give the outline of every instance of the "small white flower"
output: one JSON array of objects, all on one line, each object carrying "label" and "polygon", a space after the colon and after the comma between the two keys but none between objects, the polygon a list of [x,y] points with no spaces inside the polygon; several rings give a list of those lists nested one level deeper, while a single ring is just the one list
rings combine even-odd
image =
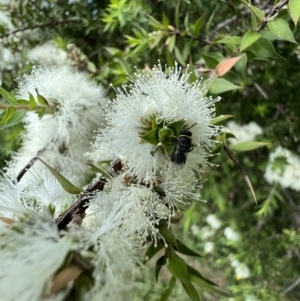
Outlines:
[{"label": "small white flower", "polygon": [[254,122],[250,122],[249,124],[244,125],[240,125],[233,121],[231,121],[227,123],[227,125],[223,128],[223,132],[228,132],[232,133],[235,137],[235,138],[232,137],[227,140],[232,144],[236,144],[238,143],[254,141],[256,137],[257,136],[262,134],[263,132],[261,127]]},{"label": "small white flower", "polygon": [[264,176],[268,183],[272,184],[274,183],[278,183],[284,188],[290,188],[299,191],[300,189],[300,157],[288,150],[279,146],[270,154],[268,164],[267,164]]},{"label": "small white flower", "polygon": [[67,57],[67,52],[57,47],[53,41],[49,41],[41,45],[39,45],[32,49],[28,52],[28,58],[31,62],[44,66],[61,66],[70,65],[70,63]]},{"label": "small white flower", "polygon": [[235,269],[235,273],[236,277],[238,280],[243,279],[249,278],[250,276],[250,270],[247,266],[236,259],[233,259],[231,262],[231,266]]},{"label": "small white flower", "polygon": [[224,230],[224,234],[226,238],[230,241],[236,241],[240,240],[240,234],[234,230],[230,227],[226,227]]},{"label": "small white flower", "polygon": [[212,214],[211,214],[206,217],[206,219],[207,223],[214,229],[216,230],[220,228],[222,223],[217,217],[216,215]]},{"label": "small white flower", "polygon": [[200,233],[201,238],[205,240],[206,239],[214,235],[215,234],[215,230],[213,229],[209,226],[204,226],[206,227],[201,228]]},{"label": "small white flower", "polygon": [[[35,112],[27,112],[24,120],[26,127],[23,137],[24,143],[18,154],[14,156],[7,170],[8,175],[17,174],[37,155],[50,165],[67,174],[71,174],[77,177],[77,183],[82,184],[89,169],[86,164],[83,155],[89,148],[90,142],[92,138],[94,130],[101,126],[102,118],[102,113],[99,104],[104,105],[106,102],[102,88],[87,79],[87,75],[73,71],[67,68],[35,68],[30,75],[26,75],[19,80],[19,87],[17,92],[17,96],[22,99],[29,99],[29,92],[36,98],[37,92],[45,98],[49,104],[48,108],[54,111],[40,118]],[[42,163],[36,161],[34,165],[37,171],[43,167]]]},{"label": "small white flower", "polygon": [[207,253],[211,253],[213,251],[214,247],[214,243],[212,242],[206,242],[204,246],[204,252]]},{"label": "small white flower", "polygon": [[[219,98],[204,97],[204,91],[199,82],[188,84],[189,73],[180,74],[182,70],[175,64],[175,68],[171,68],[168,76],[164,73],[160,64],[153,68],[151,74],[136,74],[136,79],[131,79],[132,84],[122,90],[118,90],[117,98],[111,103],[106,112],[108,127],[100,131],[93,146],[93,151],[87,156],[94,161],[113,160],[117,157],[121,157],[128,173],[141,181],[152,182],[158,181],[157,176],[163,172],[166,161],[170,162],[170,154],[174,149],[180,130],[191,128],[193,149],[187,157],[187,169],[206,164],[209,151],[215,144],[213,138],[220,129],[209,124],[214,115],[214,104]],[[173,168],[177,169],[176,164],[172,163]]]},{"label": "small white flower", "polygon": [[191,228],[192,233],[194,236],[198,236],[199,232],[200,234],[200,229],[198,225],[192,225]]}]

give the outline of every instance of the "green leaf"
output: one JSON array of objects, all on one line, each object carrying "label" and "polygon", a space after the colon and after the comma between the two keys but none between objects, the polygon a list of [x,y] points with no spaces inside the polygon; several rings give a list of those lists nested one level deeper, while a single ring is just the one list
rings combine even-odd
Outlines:
[{"label": "green leaf", "polygon": [[253,141],[255,142],[245,142],[232,145],[231,146],[232,149],[239,151],[248,151],[256,149],[261,147],[270,145],[270,143],[266,142],[257,142]]},{"label": "green leaf", "polygon": [[181,120],[180,121],[176,121],[168,124],[167,126],[173,130],[174,132],[174,134],[176,137],[179,136],[180,132],[181,131],[183,127],[185,122]]},{"label": "green leaf", "polygon": [[193,301],[200,301],[200,299],[199,295],[197,291],[191,282],[184,282],[182,281],[181,283],[188,295],[191,299]]},{"label": "green leaf", "polygon": [[225,37],[221,39],[214,42],[215,43],[217,43],[232,44],[239,45],[241,43],[242,39],[241,37],[237,36],[228,36],[226,37]]},{"label": "green leaf", "polygon": [[226,80],[222,78],[216,78],[210,87],[209,90],[212,94],[220,94],[229,91],[238,89],[241,88],[237,86]]},{"label": "green leaf", "polygon": [[240,52],[247,48],[251,45],[257,40],[260,38],[260,34],[255,31],[249,31],[243,36],[240,47]]},{"label": "green leaf", "polygon": [[244,54],[239,61],[235,64],[234,68],[239,72],[245,77],[246,75],[247,59],[248,59],[246,54]]},{"label": "green leaf", "polygon": [[215,68],[218,64],[219,63],[217,59],[211,56],[207,55],[203,53],[201,53],[201,55],[205,62],[207,67],[210,68]]},{"label": "green leaf", "polygon": [[88,61],[87,66],[87,70],[92,73],[96,73],[97,71],[96,65],[92,62],[90,61]]},{"label": "green leaf", "polygon": [[203,25],[205,17],[205,14],[201,14],[203,15],[199,17],[195,24],[192,24],[190,25],[191,31],[193,35],[197,36],[199,35]]},{"label": "green leaf", "polygon": [[259,38],[254,44],[253,42],[252,46],[251,46],[255,53],[257,57],[270,58],[277,57],[283,59],[285,59],[277,53],[273,45],[269,40],[263,38]]},{"label": "green leaf", "polygon": [[163,10],[162,12],[162,23],[165,29],[168,29],[169,23],[168,17],[167,16]]},{"label": "green leaf", "polygon": [[174,248],[174,250],[181,253],[185,255],[192,256],[202,257],[201,255],[188,247],[183,243],[180,240],[176,239],[177,245],[172,247]]},{"label": "green leaf", "polygon": [[176,40],[176,35],[171,35],[173,36],[169,37],[168,46],[168,50],[171,54],[173,52]]},{"label": "green leaf", "polygon": [[149,248],[147,250],[145,254],[145,259],[143,263],[145,264],[148,260],[149,260],[163,248],[164,248],[164,244],[162,241],[158,243],[156,247],[155,244],[156,243],[151,244]]},{"label": "green leaf", "polygon": [[113,47],[104,47],[105,50],[112,56],[120,56],[122,55],[122,51],[120,49]]},{"label": "green leaf", "polygon": [[39,103],[43,105],[48,105],[48,101],[41,95],[37,92],[37,99],[38,103]]},{"label": "green leaf", "polygon": [[294,38],[293,34],[289,27],[288,22],[283,19],[279,18],[275,18],[275,19],[268,21],[268,26],[271,31],[276,35],[282,39],[285,40],[289,41],[293,43],[297,43]]},{"label": "green leaf", "polygon": [[158,129],[156,128],[152,130],[151,130],[145,134],[143,135],[138,136],[143,139],[149,143],[155,145],[157,145],[159,143],[158,134]]},{"label": "green leaf", "polygon": [[178,61],[182,66],[185,66],[186,64],[181,53],[177,47],[175,45],[175,54],[176,58]]},{"label": "green leaf", "polygon": [[30,92],[29,94],[29,106],[31,110],[35,109],[36,105],[36,102],[34,97]]},{"label": "green leaf", "polygon": [[61,174],[55,169],[53,168],[45,162],[42,159],[38,158],[49,170],[54,176],[58,181],[64,190],[71,194],[80,194],[82,191],[82,189],[77,187],[73,184]]},{"label": "green leaf", "polygon": [[175,246],[177,245],[176,239],[174,234],[171,228],[169,227],[167,222],[161,220],[159,226],[159,232],[163,238],[164,238],[167,243],[172,245]]},{"label": "green leaf", "polygon": [[231,115],[221,115],[217,117],[212,119],[210,123],[211,124],[213,125],[221,122],[230,118],[232,118],[235,116]]},{"label": "green leaf", "polygon": [[16,110],[14,106],[8,106],[6,109],[4,116],[0,122],[1,129],[2,128],[4,128],[6,123],[7,123],[12,116],[15,111]]},{"label": "green leaf", "polygon": [[171,278],[168,286],[164,291],[161,296],[160,301],[166,301],[170,295],[174,286],[175,286],[176,280],[176,278],[172,276]]},{"label": "green leaf", "polygon": [[166,257],[165,255],[161,256],[157,261],[155,267],[155,276],[156,282],[158,281],[158,277],[161,269],[166,263],[167,262]]},{"label": "green leaf", "polygon": [[171,251],[168,249],[167,249],[169,260],[168,268],[172,275],[177,278],[181,281],[185,282],[189,282],[188,270],[186,262],[173,251]]},{"label": "green leaf", "polygon": [[0,93],[7,102],[13,105],[16,105],[17,103],[15,97],[12,95],[14,94],[12,94],[1,87],[0,88]]},{"label": "green leaf", "polygon": [[300,1],[298,0],[290,0],[288,3],[289,13],[296,27],[300,16]]},{"label": "green leaf", "polygon": [[261,21],[263,21],[265,17],[264,14],[264,12],[258,8],[248,3],[248,2],[244,0],[240,1],[245,4],[249,9],[250,7],[251,12]]},{"label": "green leaf", "polygon": [[189,277],[190,281],[191,281],[197,284],[199,287],[204,288],[211,291],[219,294],[225,297],[228,297],[229,295],[229,294],[218,289],[216,284],[210,280],[206,278],[198,271],[192,267],[193,266],[187,265],[188,269]]},{"label": "green leaf", "polygon": [[5,128],[11,127],[15,125],[20,123],[25,115],[26,115],[27,111],[25,110],[16,110],[12,115],[10,119],[9,119],[5,125]]}]

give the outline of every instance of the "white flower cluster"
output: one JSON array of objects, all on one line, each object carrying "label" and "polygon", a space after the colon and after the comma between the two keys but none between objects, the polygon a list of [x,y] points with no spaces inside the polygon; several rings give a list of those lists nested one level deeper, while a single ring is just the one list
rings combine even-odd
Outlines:
[{"label": "white flower cluster", "polygon": [[227,139],[231,144],[235,144],[245,142],[250,142],[255,140],[256,136],[261,135],[263,132],[262,128],[254,122],[250,122],[249,124],[244,125],[240,125],[233,121],[229,121],[223,129],[223,132],[227,132],[232,133],[235,137],[236,138],[231,137]]},{"label": "white flower cluster", "polygon": [[[36,112],[27,112],[24,119],[26,127],[23,137],[23,145],[18,154],[16,154],[7,169],[7,174],[12,178],[18,175],[34,157],[38,156],[52,166],[63,172],[67,175],[71,175],[74,181],[79,184],[83,184],[85,180],[88,169],[83,155],[88,149],[93,136],[93,131],[100,127],[103,121],[99,105],[105,105],[107,100],[104,96],[103,89],[93,82],[88,80],[86,75],[72,70],[67,67],[59,68],[36,67],[30,75],[26,75],[19,79],[19,87],[17,91],[17,97],[21,99],[30,100],[30,93],[35,98],[37,105],[40,105],[37,100],[37,94],[43,96],[46,100],[48,104],[43,106],[46,112],[41,118]],[[42,169],[43,164],[37,161],[33,164],[37,174]],[[27,172],[24,178],[31,176],[31,172]]]},{"label": "white flower cluster", "polygon": [[[87,80],[86,76],[66,68],[34,68],[32,74],[19,79],[18,98],[29,100],[34,97],[38,109],[43,106],[45,115],[40,116],[32,110],[25,115],[25,129],[23,146],[7,168],[6,173],[0,183],[1,200],[0,209],[0,257],[5,263],[0,273],[0,291],[6,301],[14,301],[22,293],[24,301],[51,300],[63,300],[72,287],[74,279],[57,294],[51,296],[51,288],[59,270],[67,267],[66,257],[75,252],[86,263],[92,266],[92,281],[82,300],[131,300],[127,295],[135,285],[134,278],[139,272],[141,250],[148,241],[156,243],[164,236],[158,231],[162,225],[168,227],[170,222],[179,220],[181,216],[180,207],[192,200],[199,200],[201,186],[199,168],[206,164],[211,150],[216,144],[214,137],[220,132],[219,128],[210,124],[214,114],[214,103],[220,99],[205,98],[199,82],[188,84],[189,73],[182,74],[177,64],[166,76],[160,64],[148,74],[137,74],[131,85],[117,92],[117,98],[108,105],[101,88]],[[52,174],[37,160],[31,160],[38,156],[78,185],[82,185],[87,177],[87,167],[83,154],[88,151],[93,131],[100,128],[91,152],[85,155],[103,170],[108,161],[120,160],[123,168],[114,172],[109,171],[110,176],[105,181],[104,190],[86,194],[90,206],[79,219],[68,224],[67,231],[58,231],[49,212],[56,218],[76,200],[62,189]],[[206,220],[215,231],[222,224],[212,215]],[[18,221],[15,227],[2,226],[8,217]],[[13,277],[18,284],[14,290],[7,288]],[[37,102],[41,95],[47,104]],[[108,125],[104,130],[100,127],[105,121]],[[17,184],[19,173],[25,174]],[[208,253],[214,246],[207,246]],[[106,108],[104,120],[102,108]],[[15,230],[23,227],[21,231]]]},{"label": "white flower cluster", "polygon": [[276,183],[280,184],[283,188],[290,188],[299,191],[300,189],[300,158],[287,149],[279,146],[270,154],[268,163],[265,170],[264,176],[268,183],[272,184]]},{"label": "white flower cluster", "polygon": [[41,45],[39,45],[35,47],[28,52],[28,59],[35,64],[38,64],[44,66],[55,66],[59,67],[69,65],[67,64],[71,65],[69,61],[67,56],[67,52],[57,47],[54,42],[50,41],[47,42]]}]

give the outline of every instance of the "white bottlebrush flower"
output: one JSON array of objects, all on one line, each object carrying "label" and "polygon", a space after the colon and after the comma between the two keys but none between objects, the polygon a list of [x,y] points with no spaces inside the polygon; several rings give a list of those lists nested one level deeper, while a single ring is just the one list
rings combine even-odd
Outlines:
[{"label": "white bottlebrush flower", "polygon": [[[88,80],[87,75],[73,71],[68,68],[48,68],[38,67],[33,69],[32,74],[23,76],[19,81],[19,86],[17,93],[17,97],[29,100],[29,92],[37,99],[37,92],[45,98],[48,103],[47,110],[51,111],[40,118],[35,112],[27,112],[24,119],[26,127],[23,137],[24,143],[18,154],[14,156],[7,170],[8,175],[19,174],[22,169],[37,155],[49,164],[59,170],[64,170],[65,173],[74,175],[80,185],[84,180],[88,169],[83,155],[88,149],[93,135],[93,131],[99,127],[103,121],[101,108],[99,107],[99,103],[103,106],[107,101],[103,94],[103,89],[93,82]],[[34,165],[37,171],[43,165],[36,161]]]},{"label": "white bottlebrush flower", "polygon": [[[108,127],[100,131],[93,146],[93,151],[87,156],[94,161],[113,160],[118,157],[122,159],[128,174],[135,176],[140,181],[153,182],[157,181],[157,176],[161,172],[166,161],[171,162],[170,158],[182,129],[189,129],[192,134],[192,141],[193,149],[187,157],[186,169],[200,165],[205,165],[210,149],[216,144],[213,138],[220,129],[209,124],[214,115],[214,104],[219,98],[204,97],[205,92],[200,82],[188,83],[189,74],[186,72],[181,75],[181,70],[177,65],[169,70],[169,75],[165,75],[160,64],[153,68],[151,74],[136,74],[135,79],[131,78],[132,84],[118,91],[116,98],[107,109],[106,116]],[[175,170],[178,164],[171,163]]]},{"label": "white bottlebrush flower", "polygon": [[245,142],[250,142],[255,140],[256,136],[261,135],[263,132],[262,128],[257,124],[255,122],[251,122],[248,124],[244,125],[240,125],[233,121],[229,121],[223,129],[223,132],[227,132],[232,133],[235,137],[236,138],[231,137],[227,140],[232,144],[235,144]]},{"label": "white bottlebrush flower", "polygon": [[216,230],[220,228],[222,223],[217,217],[215,214],[211,214],[206,217],[207,224],[208,223],[211,227],[211,228]]},{"label": "white bottlebrush flower", "polygon": [[113,180],[111,190],[106,192],[101,192],[91,204],[89,210],[95,217],[91,225],[98,227],[97,224],[102,223],[101,218],[104,212],[110,216],[109,221],[116,224],[116,228],[125,233],[124,235],[128,237],[132,236],[143,244],[150,237],[155,243],[160,236],[158,232],[157,226],[160,220],[163,218],[167,219],[168,217],[165,210],[161,206],[162,201],[160,199],[158,194],[148,187],[140,185],[133,185],[126,187],[120,188],[117,183],[115,188],[114,186],[117,181]]},{"label": "white bottlebrush flower", "polygon": [[230,241],[236,241],[240,240],[240,234],[234,230],[230,227],[226,227],[224,230],[224,234],[226,238]]},{"label": "white bottlebrush flower", "polygon": [[57,47],[53,41],[49,41],[41,45],[39,45],[35,47],[28,52],[28,59],[32,62],[39,65],[46,66],[59,66],[57,67],[63,66],[70,65],[70,63],[67,57],[67,52]]},{"label": "white bottlebrush flower", "polygon": [[268,163],[265,171],[264,176],[268,183],[272,184],[276,183],[280,184],[283,188],[290,188],[299,191],[300,189],[300,158],[287,149],[283,148],[284,147],[279,146],[270,154]]},{"label": "white bottlebrush flower", "polygon": [[46,288],[50,286],[52,278],[63,262],[66,256],[71,249],[71,244],[67,237],[61,238],[53,220],[47,216],[38,216],[32,215],[29,221],[20,225],[18,229],[14,227],[9,229],[1,234],[0,247],[0,259],[1,263],[0,276],[0,284],[1,300],[12,301],[18,300],[27,301],[37,301],[41,300]]}]

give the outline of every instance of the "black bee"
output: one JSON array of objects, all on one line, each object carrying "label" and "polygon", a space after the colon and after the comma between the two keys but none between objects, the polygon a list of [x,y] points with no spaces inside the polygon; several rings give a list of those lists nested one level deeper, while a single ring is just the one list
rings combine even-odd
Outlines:
[{"label": "black bee", "polygon": [[193,150],[193,148],[191,148],[191,139],[192,134],[190,130],[192,127],[196,125],[196,123],[189,128],[190,129],[185,129],[181,130],[179,136],[178,136],[175,148],[172,154],[171,155],[171,161],[176,164],[185,164],[187,156],[187,154]]}]

